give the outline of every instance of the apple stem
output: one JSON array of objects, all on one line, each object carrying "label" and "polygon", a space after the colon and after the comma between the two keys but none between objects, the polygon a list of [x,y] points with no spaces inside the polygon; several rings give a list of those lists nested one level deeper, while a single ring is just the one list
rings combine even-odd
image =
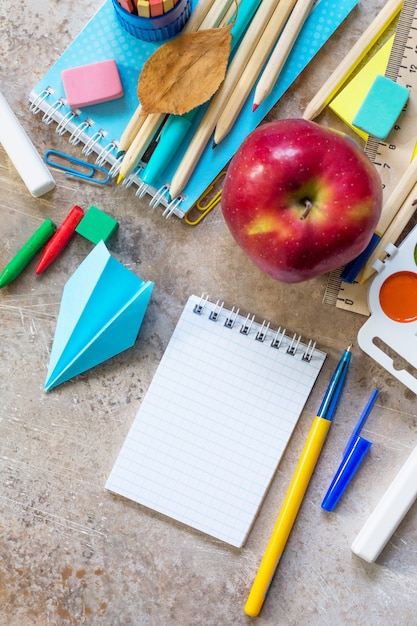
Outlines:
[{"label": "apple stem", "polygon": [[311,201],[307,199],[305,199],[303,200],[305,207],[305,209],[303,213],[300,218],[302,220],[306,219],[310,212],[313,205]]}]

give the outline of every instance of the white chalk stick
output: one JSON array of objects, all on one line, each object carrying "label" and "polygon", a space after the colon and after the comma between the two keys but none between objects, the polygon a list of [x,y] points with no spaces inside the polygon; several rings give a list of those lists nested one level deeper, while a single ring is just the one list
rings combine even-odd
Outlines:
[{"label": "white chalk stick", "polygon": [[351,547],[352,551],[360,557],[369,562],[375,561],[393,534],[415,500],[417,495],[417,447],[416,447],[398,473],[355,539]]},{"label": "white chalk stick", "polygon": [[47,167],[9,105],[2,94],[0,92],[0,142],[8,155],[29,191],[34,197],[38,197],[46,193],[55,187],[55,181]]}]

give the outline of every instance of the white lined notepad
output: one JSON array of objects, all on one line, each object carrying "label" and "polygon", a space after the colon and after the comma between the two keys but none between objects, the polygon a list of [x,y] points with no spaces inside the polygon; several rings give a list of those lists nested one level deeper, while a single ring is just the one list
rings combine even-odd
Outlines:
[{"label": "white lined notepad", "polygon": [[[243,545],[326,356],[311,344],[305,345],[298,336],[289,337],[281,330],[275,331],[257,322],[195,296],[190,296],[106,484],[107,489],[235,546]],[[247,334],[240,332],[246,326]]]}]

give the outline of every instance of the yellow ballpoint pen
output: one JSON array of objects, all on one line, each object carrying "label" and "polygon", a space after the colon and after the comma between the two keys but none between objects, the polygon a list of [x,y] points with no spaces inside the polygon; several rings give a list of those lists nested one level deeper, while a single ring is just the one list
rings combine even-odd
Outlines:
[{"label": "yellow ballpoint pen", "polygon": [[349,346],[343,354],[332,377],[320,407],[314,420],[278,517],[245,606],[245,613],[251,616],[257,616],[260,612],[273,577],[291,531],[330,427],[335,410],[343,388],[351,356],[351,346]]}]

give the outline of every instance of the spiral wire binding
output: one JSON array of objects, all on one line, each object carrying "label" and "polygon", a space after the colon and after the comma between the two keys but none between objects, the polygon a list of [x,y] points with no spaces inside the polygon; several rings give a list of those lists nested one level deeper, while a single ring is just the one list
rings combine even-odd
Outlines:
[{"label": "spiral wire binding", "polygon": [[237,317],[239,313],[239,308],[235,309],[234,305],[230,313],[230,317],[226,318],[224,325],[228,328],[233,328],[234,325],[236,321]]},{"label": "spiral wire binding", "polygon": [[249,333],[255,318],[254,314],[250,320],[250,314],[248,314],[244,323],[241,327],[240,329],[240,333],[244,335],[249,335]]},{"label": "spiral wire binding", "polygon": [[309,342],[305,351],[302,357],[302,359],[309,362],[311,359],[313,355],[316,346],[316,342],[312,340],[309,340]]},{"label": "spiral wire binding", "polygon": [[[255,324],[259,327],[254,336],[255,340],[263,343],[271,332],[274,333],[269,347],[277,349],[283,348],[285,339],[286,353],[292,356],[299,354],[299,350],[302,337],[300,334],[294,333],[292,337],[286,335],[286,329],[280,327],[274,332],[270,327],[270,323],[265,320],[261,324],[255,321],[255,315],[248,314],[244,319],[239,331],[243,335],[249,336],[253,325]],[[238,318],[239,314],[239,308],[233,307],[230,311],[225,310],[226,318],[224,322],[224,326],[229,329],[233,329]],[[217,301],[215,304],[210,303],[212,308],[208,314],[208,319],[214,322],[218,322],[224,307],[224,302]],[[302,344],[303,350],[301,357],[303,361],[310,362],[313,357],[316,346],[316,342],[310,339],[307,345]],[[194,307],[193,312],[198,315],[202,314],[208,302],[208,295],[202,294],[199,301]]]},{"label": "spiral wire binding", "polygon": [[278,349],[279,349],[285,336],[286,331],[285,327],[281,332],[281,325],[276,332],[274,337],[271,343],[271,347]]},{"label": "spiral wire binding", "polygon": [[89,118],[85,120],[74,130],[69,139],[69,143],[74,146],[78,144],[82,139],[82,135],[86,132],[86,130],[92,126],[94,122]]},{"label": "spiral wire binding", "polygon": [[204,295],[202,295],[198,304],[195,305],[194,309],[194,313],[199,314],[201,314],[208,300],[208,295],[204,297]]},{"label": "spiral wire binding", "polygon": [[[98,154],[98,156],[96,160],[96,164],[100,166],[104,166],[110,159],[111,154],[118,151],[118,142],[115,140],[110,141]],[[118,159],[116,159],[109,172],[111,172],[115,164],[117,163]]]},{"label": "spiral wire binding", "polygon": [[297,336],[298,335],[294,334],[290,344],[287,349],[287,353],[293,355],[295,354],[298,348],[299,344],[301,340],[301,335]]},{"label": "spiral wire binding", "polygon": [[140,173],[143,169],[143,166],[144,165],[140,164],[135,168],[136,169],[132,172],[123,180],[122,185],[126,187],[126,188],[130,188],[134,183],[138,183]]},{"label": "spiral wire binding", "polygon": [[61,136],[65,134],[68,130],[68,126],[72,121],[75,117],[76,118],[80,111],[78,111],[70,110],[62,119],[57,125],[56,129],[55,130],[56,133]]},{"label": "spiral wire binding", "polygon": [[178,196],[178,197],[171,201],[163,212],[162,215],[168,219],[175,213],[176,208],[178,208],[184,199],[183,196]]},{"label": "spiral wire binding", "polygon": [[[59,114],[60,109],[68,105],[65,97],[56,98],[46,109],[41,107],[56,91],[51,87],[47,87],[39,95],[35,94],[28,110],[34,114],[44,111],[42,121],[49,126],[54,120],[57,122],[56,133],[61,136],[67,132],[71,133],[68,140],[71,145],[75,146],[84,141],[82,153],[88,156],[94,151],[98,154],[96,164],[101,167],[111,163],[110,171],[110,177],[114,177],[119,174],[123,154],[113,160],[112,156],[113,152],[118,153],[118,141],[114,139],[100,150],[100,143],[107,133],[102,128],[88,138],[88,130],[94,126],[94,121],[89,117],[76,126],[76,119],[82,112],[78,109],[72,109],[64,115]],[[148,206],[155,208],[162,204],[164,209],[162,214],[167,220],[175,214],[185,219],[190,211],[185,213],[181,210],[181,206],[185,196],[181,195],[171,200],[169,196],[169,185],[165,184],[153,194],[153,188],[145,184],[140,178],[139,174],[143,169],[142,165],[123,181],[124,187],[129,187],[134,183],[139,186],[135,196],[142,198],[147,194],[152,195]],[[194,226],[201,222],[208,212],[216,206],[220,200],[221,190],[204,206],[202,201],[207,198],[215,183],[220,177],[224,176],[225,172],[221,172],[194,205],[199,213],[196,220],[186,219],[187,224]]]},{"label": "spiral wire binding", "polygon": [[145,196],[149,188],[149,184],[148,186],[143,180],[139,185],[135,195],[139,198],[141,198]]},{"label": "spiral wire binding", "polygon": [[38,94],[31,104],[29,108],[29,111],[34,114],[38,114],[41,110],[40,106],[44,100],[48,99],[54,92],[54,90],[50,87],[45,88],[39,95]]},{"label": "spiral wire binding", "polygon": [[265,320],[264,320],[262,324],[261,328],[257,333],[255,337],[256,341],[264,342],[267,333],[270,325],[269,321],[267,324]]},{"label": "spiral wire binding", "polygon": [[54,119],[54,114],[61,108],[65,105],[65,101],[62,97],[51,104],[45,112],[42,118],[42,120],[45,124],[49,125]]},{"label": "spiral wire binding", "polygon": [[221,312],[224,305],[224,302],[222,302],[219,306],[219,300],[218,300],[215,306],[214,310],[211,311],[209,315],[209,319],[216,322]]},{"label": "spiral wire binding", "polygon": [[94,151],[94,149],[99,142],[105,137],[107,133],[104,129],[100,129],[86,142],[82,149],[82,153],[88,156]]}]

